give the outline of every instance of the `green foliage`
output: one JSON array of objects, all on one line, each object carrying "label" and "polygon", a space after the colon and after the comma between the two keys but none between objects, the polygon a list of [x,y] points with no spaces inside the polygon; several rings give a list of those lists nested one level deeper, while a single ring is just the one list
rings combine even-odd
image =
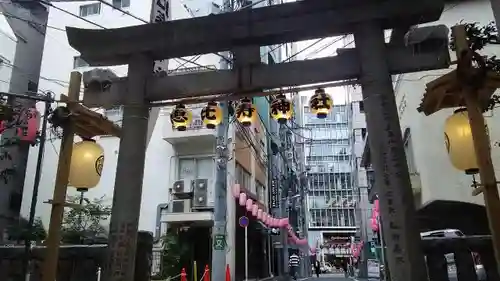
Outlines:
[{"label": "green foliage", "polygon": [[165,279],[168,277],[172,277],[178,275],[182,268],[181,261],[182,257],[188,254],[189,250],[187,246],[182,244],[179,239],[178,233],[170,231],[161,238],[162,248],[160,264],[160,273],[153,278],[156,280]]},{"label": "green foliage", "polygon": [[24,243],[24,241],[33,241],[39,243],[46,239],[47,233],[40,218],[35,218],[31,231],[28,226],[28,221],[26,218],[20,217],[17,223],[10,224],[7,230],[8,240],[14,241],[18,244]]},{"label": "green foliage", "polygon": [[[467,39],[471,50],[476,53],[488,45],[495,44],[495,45],[500,44],[498,33],[495,22],[491,22],[485,26],[481,26],[477,23],[462,23],[465,27]],[[479,66],[483,66],[485,70],[500,73],[500,59],[495,56],[480,55],[479,58],[480,62],[476,61]],[[486,109],[486,111],[495,109],[499,103],[500,105],[500,95],[494,94],[491,98],[489,104]],[[455,43],[455,39],[452,35],[450,42],[450,48],[454,51],[456,50]]]},{"label": "green foliage", "polygon": [[[79,244],[88,239],[94,240],[98,238],[106,238],[108,233],[103,225],[103,223],[107,220],[111,214],[111,205],[105,203],[105,198],[104,196],[100,198],[95,198],[91,200],[87,199],[83,200],[81,207],[73,208],[67,208],[64,213],[62,225],[62,242],[70,244]],[[78,205],[80,202],[80,196],[68,196],[67,202]]]}]

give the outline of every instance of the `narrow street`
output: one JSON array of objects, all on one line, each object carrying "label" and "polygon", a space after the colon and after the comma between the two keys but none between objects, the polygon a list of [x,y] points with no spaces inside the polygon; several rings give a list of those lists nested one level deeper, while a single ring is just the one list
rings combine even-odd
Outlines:
[{"label": "narrow street", "polygon": [[343,273],[331,273],[327,274],[321,274],[319,278],[318,278],[315,276],[309,278],[301,279],[297,279],[300,281],[349,281],[356,280],[351,277],[346,278]]}]

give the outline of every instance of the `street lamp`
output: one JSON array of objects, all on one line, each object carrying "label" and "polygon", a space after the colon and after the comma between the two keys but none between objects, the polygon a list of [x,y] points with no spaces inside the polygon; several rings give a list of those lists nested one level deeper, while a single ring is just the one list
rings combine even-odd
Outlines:
[{"label": "street lamp", "polygon": [[445,125],[445,145],[450,158],[450,160],[454,167],[465,172],[467,174],[471,175],[479,172],[471,129],[469,122],[469,117],[466,108],[461,108],[454,111],[454,114],[447,118]]}]

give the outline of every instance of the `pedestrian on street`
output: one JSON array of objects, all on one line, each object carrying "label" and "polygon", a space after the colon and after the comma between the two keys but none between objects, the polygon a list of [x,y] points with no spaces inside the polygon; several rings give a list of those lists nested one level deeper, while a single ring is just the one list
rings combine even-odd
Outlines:
[{"label": "pedestrian on street", "polygon": [[348,278],[348,266],[346,261],[344,259],[341,263],[342,268],[344,272],[345,277]]},{"label": "pedestrian on street", "polygon": [[299,256],[295,253],[293,253],[289,258],[289,262],[290,274],[294,280],[297,280],[297,275],[300,262],[300,260]]},{"label": "pedestrian on street", "polygon": [[320,274],[320,269],[321,271],[320,267],[321,269],[320,262],[317,260],[316,259],[314,266],[315,272],[318,278],[319,278]]}]

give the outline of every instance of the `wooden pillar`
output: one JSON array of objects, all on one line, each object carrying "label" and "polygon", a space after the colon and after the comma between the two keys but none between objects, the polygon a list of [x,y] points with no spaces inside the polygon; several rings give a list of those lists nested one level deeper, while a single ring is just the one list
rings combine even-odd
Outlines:
[{"label": "wooden pillar", "polygon": [[[492,161],[491,154],[490,139],[487,130],[481,107],[479,105],[476,89],[470,88],[464,88],[462,93],[466,104],[474,145],[481,182],[490,229],[492,236],[493,249],[495,250],[495,254],[497,266],[500,270],[500,220],[498,216],[500,213],[500,201],[494,167]],[[472,67],[472,62],[466,58],[470,56],[471,49],[469,49],[464,25],[458,25],[451,28],[455,38],[457,59],[459,63],[458,72],[467,75],[467,73]]]},{"label": "wooden pillar", "polygon": [[[70,166],[73,148],[74,134],[75,131],[73,122],[68,121],[63,127],[63,133],[60,150],[52,205],[48,235],[46,242],[46,251],[44,259],[43,281],[52,281],[56,280],[59,257],[59,248],[61,241],[61,227],[66,197]],[[81,74],[78,72],[71,72],[68,94],[69,101],[75,101],[79,99],[81,80]],[[57,279],[61,281],[66,279]]]}]

